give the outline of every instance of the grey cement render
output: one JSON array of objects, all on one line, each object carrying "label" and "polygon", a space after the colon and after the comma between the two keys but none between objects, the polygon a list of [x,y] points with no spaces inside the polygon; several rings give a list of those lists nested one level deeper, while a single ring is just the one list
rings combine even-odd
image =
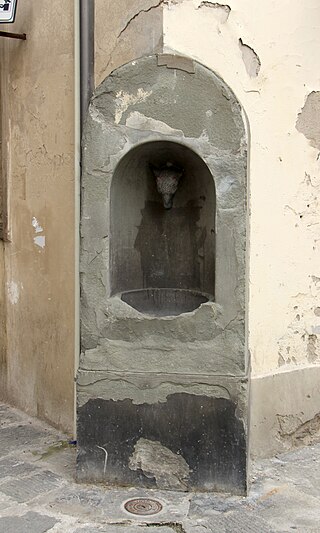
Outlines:
[{"label": "grey cement render", "polygon": [[[77,386],[77,400],[79,408],[91,398],[121,400],[130,398],[135,404],[165,402],[168,395],[179,392],[222,398],[231,398],[237,404],[237,415],[247,428],[248,387],[247,382],[249,366],[246,353],[245,300],[247,141],[246,131],[242,110],[233,93],[216,75],[198,63],[193,61],[194,73],[158,65],[156,56],[149,56],[132,62],[116,70],[98,87],[91,102],[86,122],[83,140],[82,204],[81,227],[81,355]],[[204,304],[194,311],[174,317],[151,317],[140,313],[122,301],[118,295],[112,295],[112,231],[110,203],[112,180],[119,163],[131,150],[141,144],[154,141],[169,141],[186,147],[201,157],[213,176],[216,193],[216,209],[215,300]],[[124,198],[125,210],[133,208],[129,198]]]}]

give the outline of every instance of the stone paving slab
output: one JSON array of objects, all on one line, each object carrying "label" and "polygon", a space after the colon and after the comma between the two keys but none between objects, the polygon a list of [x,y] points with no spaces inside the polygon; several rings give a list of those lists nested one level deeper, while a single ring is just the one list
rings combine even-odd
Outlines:
[{"label": "stone paving slab", "polygon": [[49,516],[43,515],[33,512],[29,512],[22,516],[8,516],[0,519],[0,532],[7,533],[44,533],[50,530],[57,523],[56,519]]},{"label": "stone paving slab", "polygon": [[7,427],[1,428],[0,435],[0,456],[4,456],[22,447],[27,447],[36,443],[40,439],[46,437],[46,432],[30,425],[19,425],[17,426],[11,425]]},{"label": "stone paving slab", "polygon": [[7,477],[11,477],[16,478],[21,476],[30,474],[38,469],[34,465],[12,458],[8,458],[0,460],[0,480]]},{"label": "stone paving slab", "polygon": [[261,499],[256,505],[254,512],[258,514],[260,518],[266,521],[277,531],[288,531],[296,529],[298,532],[304,533],[307,531],[314,531],[319,533],[320,529],[320,501],[317,499],[302,493],[294,488],[287,485],[283,485],[266,499]]},{"label": "stone paving slab", "polygon": [[15,479],[7,482],[0,485],[0,492],[11,498],[18,503],[26,502],[36,497],[52,490],[58,486],[58,477],[50,471],[43,471],[28,477],[20,479]]},{"label": "stone paving slab", "polygon": [[197,528],[199,528],[199,533],[203,530],[204,533],[228,533],[232,532],[243,533],[274,533],[276,530],[268,524],[268,522],[257,516],[248,515],[248,513],[241,511],[237,511],[233,512],[229,512],[224,514],[211,515],[210,519],[204,519],[200,516],[196,522],[185,522],[183,525],[186,533],[198,533]]}]

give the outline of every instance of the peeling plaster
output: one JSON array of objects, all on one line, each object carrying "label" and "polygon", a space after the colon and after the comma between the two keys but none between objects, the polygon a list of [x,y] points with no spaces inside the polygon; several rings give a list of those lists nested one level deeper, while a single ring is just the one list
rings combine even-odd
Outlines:
[{"label": "peeling plaster", "polygon": [[117,96],[115,116],[115,123],[118,124],[121,120],[122,116],[128,108],[128,107],[141,102],[145,101],[152,93],[151,91],[146,91],[142,88],[139,88],[136,95],[127,93],[123,91],[119,91],[116,96]]},{"label": "peeling plaster", "polygon": [[[33,239],[35,245],[41,248],[44,248],[45,246],[45,236],[43,235],[39,236],[35,236]],[[35,216],[32,219],[32,225],[35,230],[35,233],[42,233],[43,231],[43,227],[41,226]]]},{"label": "peeling plaster", "polygon": [[309,141],[312,146],[320,150],[320,91],[312,91],[307,97],[304,106],[298,116],[296,124],[296,129],[304,135]]},{"label": "peeling plaster", "polygon": [[261,66],[261,62],[257,54],[252,47],[248,45],[243,43],[242,39],[240,37],[239,42],[239,46],[242,54],[242,58],[247,72],[250,77],[254,78],[258,76]]},{"label": "peeling plaster", "polygon": [[200,9],[204,7],[210,8],[215,10],[215,14],[219,22],[223,24],[224,23],[228,20],[231,10],[230,6],[225,4],[222,4],[214,2],[206,1],[202,1],[198,7],[197,9]]},{"label": "peeling plaster", "polygon": [[278,354],[278,366],[293,364],[295,365],[300,364],[305,360],[312,364],[316,363],[320,357],[320,340],[318,334],[320,330],[320,322],[319,318],[320,314],[318,307],[310,307],[310,301],[319,301],[319,288],[311,277],[311,282],[309,288],[309,293],[303,294],[298,294],[293,297],[294,304],[291,311],[291,321],[287,328],[287,332],[282,336],[278,342],[279,349]]},{"label": "peeling plaster", "polygon": [[[311,268],[315,268],[317,273],[319,262],[314,254],[319,233],[319,191],[320,181],[319,176],[305,172],[302,179],[293,192],[290,203],[284,206],[285,215],[288,220],[288,228],[294,229],[295,242],[299,244],[299,255],[301,259],[301,266],[299,265],[300,259],[296,259],[296,271],[299,272],[299,266],[304,274],[304,279],[300,289],[291,295],[291,305],[287,312],[286,330],[281,336],[278,342],[279,349],[278,354],[278,367],[285,365],[300,365],[304,363],[314,364],[320,361],[320,315],[316,305],[319,301],[320,295],[319,277],[313,274]],[[298,287],[295,281],[294,288]],[[291,196],[286,194],[287,199]]]}]

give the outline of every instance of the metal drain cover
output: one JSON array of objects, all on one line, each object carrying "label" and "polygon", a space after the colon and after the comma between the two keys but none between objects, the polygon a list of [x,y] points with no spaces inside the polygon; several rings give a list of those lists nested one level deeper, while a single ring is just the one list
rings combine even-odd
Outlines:
[{"label": "metal drain cover", "polygon": [[159,501],[147,498],[137,498],[129,500],[124,504],[124,508],[130,513],[136,515],[145,515],[143,516],[153,515],[158,513],[162,510],[163,506]]}]

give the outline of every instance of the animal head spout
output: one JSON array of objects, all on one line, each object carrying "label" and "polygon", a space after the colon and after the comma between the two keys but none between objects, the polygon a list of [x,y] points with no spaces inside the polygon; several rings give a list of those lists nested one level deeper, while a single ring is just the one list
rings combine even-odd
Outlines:
[{"label": "animal head spout", "polygon": [[171,209],[173,204],[173,199],[176,192],[178,188],[179,182],[183,174],[183,169],[169,162],[167,162],[164,166],[158,167],[159,168],[150,165],[151,169],[156,180],[157,189],[162,198],[165,209]]}]

